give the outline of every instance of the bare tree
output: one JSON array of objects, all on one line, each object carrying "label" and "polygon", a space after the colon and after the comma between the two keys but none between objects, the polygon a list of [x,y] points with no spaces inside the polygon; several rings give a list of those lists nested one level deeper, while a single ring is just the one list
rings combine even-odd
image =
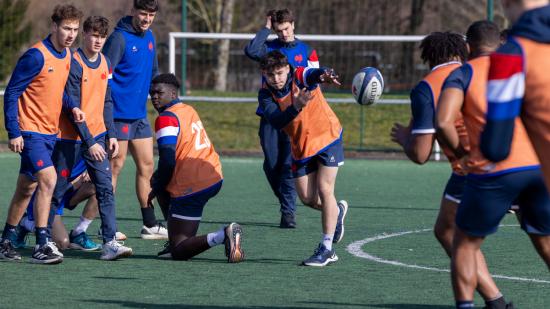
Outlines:
[{"label": "bare tree", "polygon": [[[222,40],[218,47],[218,51],[217,66],[215,72],[215,84],[214,89],[217,91],[226,91],[227,87],[227,73],[229,62],[230,40]],[[220,32],[225,33],[231,32],[232,25],[235,0],[225,0],[221,6],[220,19]]]}]

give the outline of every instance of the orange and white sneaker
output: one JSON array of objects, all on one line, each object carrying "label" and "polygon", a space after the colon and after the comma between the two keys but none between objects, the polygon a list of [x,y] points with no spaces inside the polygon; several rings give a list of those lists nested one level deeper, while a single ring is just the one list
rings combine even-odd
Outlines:
[{"label": "orange and white sneaker", "polygon": [[225,229],[225,237],[224,241],[225,247],[225,254],[228,259],[228,263],[238,263],[243,261],[245,256],[244,252],[241,247],[242,237],[242,227],[238,223],[234,223],[229,224]]}]

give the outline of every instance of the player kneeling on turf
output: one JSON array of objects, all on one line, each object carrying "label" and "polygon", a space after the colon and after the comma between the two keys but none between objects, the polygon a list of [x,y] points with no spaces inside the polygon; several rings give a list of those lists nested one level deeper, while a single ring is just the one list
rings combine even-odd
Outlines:
[{"label": "player kneeling on turf", "polygon": [[337,77],[332,69],[322,68],[309,68],[299,67],[295,70],[289,65],[287,57],[278,51],[272,51],[261,60],[260,65],[266,83],[259,93],[258,98],[260,105],[264,111],[264,117],[275,127],[284,131],[290,138],[292,157],[293,161],[292,166],[297,192],[303,204],[322,211],[322,224],[323,234],[321,242],[311,257],[302,262],[307,266],[323,266],[339,260],[332,248],[332,244],[338,242],[342,239],[344,230],[343,222],[348,207],[346,201],[335,202],[334,190],[338,167],[344,164],[342,140],[342,128],[338,119],[324,98],[318,83],[330,83],[339,84]]},{"label": "player kneeling on turf", "polygon": [[[207,136],[197,112],[190,106],[179,100],[177,95],[179,91],[180,84],[175,75],[171,74],[161,74],[153,79],[150,91],[152,103],[159,114],[155,122],[156,139],[158,144],[159,158],[158,167],[152,179],[152,191],[147,202],[151,206],[155,196],[163,209],[169,208],[168,221],[169,250],[172,258],[176,260],[187,260],[214,246],[225,244],[225,253],[230,263],[235,263],[243,261],[244,253],[241,247],[242,231],[240,224],[234,223],[206,235],[196,236],[204,207],[209,199],[215,196],[221,188],[223,179],[219,157]],[[160,252],[159,257],[165,254]]]}]

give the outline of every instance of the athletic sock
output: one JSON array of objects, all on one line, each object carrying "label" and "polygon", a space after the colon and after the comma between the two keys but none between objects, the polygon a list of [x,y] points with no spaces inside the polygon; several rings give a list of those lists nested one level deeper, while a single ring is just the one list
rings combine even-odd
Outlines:
[{"label": "athletic sock", "polygon": [[72,232],[72,236],[76,236],[84,232],[87,230],[92,221],[82,216],[81,215],[79,223],[76,225]]},{"label": "athletic sock", "polygon": [[506,307],[506,302],[504,297],[500,292],[494,299],[485,301],[485,303],[489,309],[505,309]]},{"label": "athletic sock", "polygon": [[474,308],[474,302],[472,301],[456,301],[456,309],[465,309]]},{"label": "athletic sock", "polygon": [[326,249],[331,250],[332,250],[332,247],[334,234],[323,234],[322,238],[322,242],[321,242],[325,247]]},{"label": "athletic sock", "polygon": [[24,216],[20,223],[26,230],[30,232],[34,232],[35,228],[35,223],[33,220],[29,220],[28,216]]},{"label": "athletic sock", "polygon": [[143,220],[143,224],[148,228],[150,228],[157,225],[157,222],[154,211],[154,208],[150,207],[146,207],[148,208],[141,208],[141,211]]},{"label": "athletic sock", "polygon": [[17,236],[17,227],[6,223],[2,234],[2,239],[7,239],[13,242],[14,241],[16,240]]},{"label": "athletic sock", "polygon": [[36,240],[36,244],[40,246],[42,246],[46,244],[48,239],[48,235],[47,228],[45,227],[36,227],[35,230]]},{"label": "athletic sock", "polygon": [[224,227],[219,230],[218,231],[207,234],[207,241],[209,246],[212,247],[219,245],[224,243],[225,235],[225,227]]}]

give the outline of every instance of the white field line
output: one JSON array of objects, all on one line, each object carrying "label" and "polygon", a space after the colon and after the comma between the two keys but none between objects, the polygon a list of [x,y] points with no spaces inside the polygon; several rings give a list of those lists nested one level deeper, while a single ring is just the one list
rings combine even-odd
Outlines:
[{"label": "white field line", "polygon": [[[367,244],[380,240],[412,234],[432,231],[432,229],[419,229],[421,230],[416,230],[387,234],[385,233],[354,242],[347,246],[346,250],[351,254],[355,256],[376,262],[396,266],[414,269],[424,270],[449,273],[450,269],[446,269],[405,263],[399,261],[389,260],[375,256],[363,251],[362,247]],[[533,278],[526,278],[494,274],[493,273],[493,278],[525,282],[540,283],[550,284],[550,281]],[[502,227],[519,226],[517,225],[500,225]]]}]

